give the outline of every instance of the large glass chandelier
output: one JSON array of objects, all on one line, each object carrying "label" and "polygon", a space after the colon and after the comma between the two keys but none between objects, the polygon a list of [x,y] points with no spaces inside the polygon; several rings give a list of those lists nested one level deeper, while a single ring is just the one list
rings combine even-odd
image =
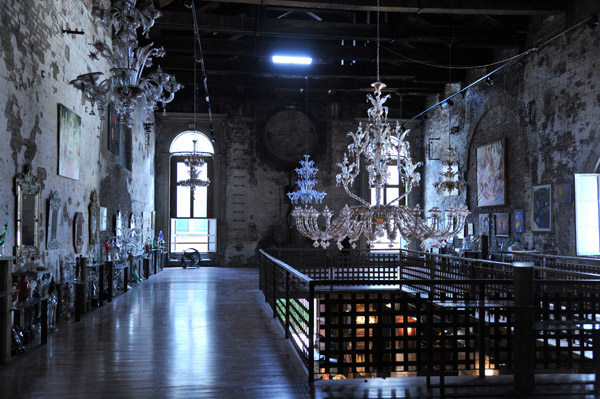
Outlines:
[{"label": "large glass chandelier", "polygon": [[112,32],[112,47],[107,46],[104,42],[98,40],[93,43],[94,50],[89,55],[91,59],[98,59],[99,54],[111,64],[111,76],[99,82],[102,72],[93,72],[80,75],[69,83],[82,91],[84,98],[92,103],[91,115],[95,114],[93,106],[97,105],[101,118],[109,103],[113,103],[120,120],[129,127],[133,126],[133,115],[139,101],[148,117],[156,108],[159,102],[164,110],[166,104],[172,101],[175,93],[182,88],[173,75],[164,73],[159,66],[156,71],[145,77],[141,76],[145,67],[152,67],[152,57],[162,57],[166,54],[163,48],[152,48],[153,42],[139,48],[137,37],[137,31],[140,27],[144,36],[148,39],[148,33],[157,18],[161,16],[160,11],[156,10],[151,1],[142,9],[135,8],[137,0],[113,0],[111,6],[106,10],[95,2],[92,13],[101,22],[104,27]]},{"label": "large glass chandelier", "polygon": [[189,187],[191,191],[192,199],[194,198],[195,189],[198,187],[205,187],[210,184],[210,180],[208,178],[202,179],[202,170],[205,165],[205,161],[197,150],[197,140],[193,140],[193,150],[184,161],[184,163],[189,169],[189,179],[178,181],[176,185],[187,187]]},{"label": "large glass chandelier", "polygon": [[[292,214],[298,231],[303,235],[312,239],[315,247],[327,248],[333,240],[339,249],[343,248],[342,241],[347,240],[354,249],[361,236],[365,237],[367,245],[371,247],[378,239],[387,235],[391,245],[400,234],[406,241],[406,247],[412,240],[420,240],[423,246],[427,240],[432,246],[443,246],[462,230],[469,212],[465,207],[453,208],[443,211],[436,207],[429,210],[427,218],[419,206],[411,208],[401,203],[420,181],[420,174],[415,170],[422,164],[413,162],[410,155],[410,145],[405,139],[410,130],[403,130],[398,121],[393,129],[387,120],[388,108],[384,104],[391,95],[382,96],[382,90],[387,86],[379,80],[379,2],[378,0],[377,23],[377,82],[373,83],[374,95],[366,96],[373,106],[368,111],[368,121],[364,127],[360,122],[357,131],[348,133],[352,140],[342,162],[337,164],[342,170],[336,177],[337,186],[342,186],[347,194],[360,204],[351,206],[345,205],[336,219],[333,212],[327,207],[321,213],[308,203],[294,207]],[[391,176],[388,170],[388,165],[396,162],[399,180],[404,184],[404,193],[395,199],[383,204],[385,186]],[[370,202],[354,194],[350,189],[361,170],[361,158],[364,159],[370,190],[375,196],[374,201]],[[321,215],[325,218],[323,223],[318,223]]]},{"label": "large glass chandelier", "polygon": [[[347,239],[354,249],[361,235],[365,237],[367,245],[371,246],[377,239],[386,235],[392,243],[400,234],[408,244],[414,240],[428,240],[437,246],[442,246],[462,230],[469,211],[465,207],[453,208],[443,211],[436,207],[429,210],[427,219],[423,217],[423,211],[419,206],[412,208],[399,203],[420,183],[420,174],[415,170],[422,164],[413,162],[410,156],[410,145],[405,139],[410,130],[403,130],[398,121],[393,129],[387,121],[388,108],[383,105],[390,95],[381,96],[385,83],[377,82],[371,85],[375,88],[374,95],[367,95],[373,106],[368,111],[369,120],[364,127],[360,123],[356,132],[348,134],[353,140],[344,156],[342,163],[338,164],[342,171],[336,177],[337,186],[341,185],[349,196],[361,204],[351,206],[345,205],[338,217],[332,220],[334,214],[326,206],[323,212],[317,211],[312,205],[296,206],[292,212],[297,228],[301,234],[314,240],[313,246],[327,248],[332,240],[337,243],[338,248],[342,249],[342,241]],[[387,165],[393,162],[397,164],[400,179],[405,187],[404,193],[386,204],[382,203],[386,183],[390,177]],[[361,157],[364,157],[369,185],[375,195],[374,205],[349,190],[361,171]],[[324,226],[319,224],[319,218],[322,214],[324,218]]]}]

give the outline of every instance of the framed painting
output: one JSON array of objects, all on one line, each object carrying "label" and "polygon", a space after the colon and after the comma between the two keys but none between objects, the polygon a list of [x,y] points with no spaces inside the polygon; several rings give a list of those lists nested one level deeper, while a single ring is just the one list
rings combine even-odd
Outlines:
[{"label": "framed painting", "polygon": [[108,122],[108,145],[109,151],[113,153],[118,155],[120,152],[120,125],[118,115],[116,111],[113,103],[109,103]]},{"label": "framed painting", "polygon": [[513,220],[514,232],[517,233],[524,233],[525,231],[525,213],[523,209],[515,209],[513,215]]},{"label": "framed painting", "polygon": [[552,193],[551,184],[545,184],[533,186],[532,199],[532,231],[543,232],[548,232],[552,231]]},{"label": "framed painting", "polygon": [[557,203],[571,203],[572,193],[572,188],[571,183],[563,183],[561,184],[556,184],[555,187],[555,199]]},{"label": "framed painting", "polygon": [[58,104],[59,124],[58,122],[59,135],[59,140],[58,175],[77,180],[79,180],[80,149],[81,133],[81,117],[76,114],[62,104]]},{"label": "framed painting", "polygon": [[483,214],[479,214],[479,219],[480,235],[483,234],[489,236],[489,214],[485,213]]},{"label": "framed painting", "polygon": [[505,166],[505,140],[500,140],[493,143],[477,148],[477,192],[478,206],[480,207],[501,205],[505,204],[506,191]]},{"label": "framed painting", "polygon": [[99,207],[99,231],[106,231],[107,229],[107,208],[105,207]]},{"label": "framed painting", "polygon": [[509,213],[494,213],[494,219],[495,235],[498,237],[508,237],[510,232],[509,227]]}]

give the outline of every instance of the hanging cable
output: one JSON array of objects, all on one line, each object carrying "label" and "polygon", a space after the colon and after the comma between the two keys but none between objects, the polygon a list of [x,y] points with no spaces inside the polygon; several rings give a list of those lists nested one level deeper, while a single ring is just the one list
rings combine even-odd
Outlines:
[{"label": "hanging cable", "polygon": [[[308,75],[306,75],[305,78],[305,114],[308,119]],[[305,135],[305,154],[308,154],[308,131]]]},{"label": "hanging cable", "polygon": [[550,37],[539,44],[509,59],[509,61],[471,83],[455,93],[433,105],[404,122],[402,123],[402,127],[422,116],[436,107],[445,103],[454,97],[464,92],[482,81],[484,81],[491,76],[503,69],[513,64],[528,55],[544,47],[558,38],[580,26],[589,22],[598,17],[598,11],[572,25],[560,32]]},{"label": "hanging cable", "polygon": [[[207,103],[209,120],[209,125],[211,140],[213,141],[215,140],[214,133],[214,129],[212,119],[212,113],[208,88],[208,78],[206,72],[203,55],[198,25],[195,5],[195,1],[191,1],[191,7],[193,20],[195,45],[194,52],[194,62],[200,64],[205,95],[205,99]],[[199,53],[199,58],[196,53],[196,48]],[[194,84],[196,82],[194,76]],[[195,106],[195,111],[196,109],[196,103]]]}]

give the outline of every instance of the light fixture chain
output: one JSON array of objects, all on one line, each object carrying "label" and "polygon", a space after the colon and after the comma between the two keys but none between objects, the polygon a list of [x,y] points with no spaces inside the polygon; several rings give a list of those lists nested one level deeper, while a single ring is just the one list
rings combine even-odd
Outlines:
[{"label": "light fixture chain", "polygon": [[377,32],[376,53],[376,57],[377,77],[377,82],[380,82],[380,0],[377,0]]}]

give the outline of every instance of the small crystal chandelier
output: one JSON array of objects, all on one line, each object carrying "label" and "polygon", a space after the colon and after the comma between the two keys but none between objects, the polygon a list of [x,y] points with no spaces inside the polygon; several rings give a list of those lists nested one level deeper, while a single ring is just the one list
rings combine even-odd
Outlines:
[{"label": "small crystal chandelier", "polygon": [[82,91],[84,98],[92,104],[91,115],[95,115],[93,106],[97,105],[101,118],[110,102],[114,103],[119,119],[129,127],[133,126],[133,115],[139,101],[148,117],[156,108],[159,102],[165,110],[166,104],[172,101],[176,92],[182,88],[173,75],[162,72],[160,67],[147,77],[142,77],[144,67],[152,67],[152,57],[162,57],[166,54],[163,48],[152,48],[152,43],[139,48],[137,37],[137,31],[140,27],[144,36],[148,38],[148,33],[157,18],[161,16],[160,11],[156,10],[151,2],[142,9],[135,8],[136,0],[113,0],[110,8],[104,9],[95,2],[92,13],[102,24],[107,29],[113,32],[112,49],[99,39],[92,45],[96,51],[89,54],[90,59],[98,59],[99,54],[111,64],[111,76],[98,83],[102,72],[93,72],[80,75],[69,83]]},{"label": "small crystal chandelier", "polygon": [[186,187],[190,188],[193,200],[196,187],[205,187],[209,185],[210,181],[208,178],[204,179],[201,178],[202,173],[202,169],[205,165],[205,161],[197,150],[197,140],[193,140],[193,150],[184,161],[184,163],[189,169],[189,179],[178,181],[177,185]]},{"label": "small crystal chandelier", "polygon": [[441,161],[445,168],[440,174],[441,180],[433,183],[434,186],[438,191],[443,192],[447,195],[458,195],[466,186],[466,182],[460,178],[458,170],[459,163],[455,160],[456,152],[453,147],[448,146],[446,157]]},{"label": "small crystal chandelier", "polygon": [[318,192],[313,189],[317,182],[315,178],[319,168],[314,167],[314,161],[309,159],[310,155],[304,155],[304,160],[300,160],[301,168],[296,168],[295,170],[299,178],[296,182],[300,189],[299,191],[287,193],[288,198],[289,197],[293,204],[297,204],[301,202],[305,208],[314,202],[317,203],[321,203],[324,198],[327,194],[324,192]]},{"label": "small crystal chandelier", "polygon": [[[436,207],[429,210],[427,219],[423,217],[423,210],[418,206],[413,208],[400,204],[420,181],[420,174],[415,170],[422,164],[413,162],[410,156],[410,145],[405,139],[410,130],[403,130],[398,121],[393,129],[387,121],[388,107],[383,105],[391,95],[382,96],[382,90],[387,86],[379,81],[379,1],[378,1],[377,24],[377,82],[373,83],[374,95],[367,95],[372,106],[368,111],[368,121],[364,127],[360,123],[355,133],[347,133],[353,140],[344,156],[342,163],[338,164],[342,171],[336,177],[337,186],[341,185],[349,196],[361,204],[351,206],[345,205],[338,217],[332,220],[334,214],[326,206],[323,212],[317,211],[313,206],[295,207],[292,212],[298,232],[312,240],[315,247],[327,248],[333,239],[342,250],[342,241],[347,239],[354,249],[360,237],[364,236],[369,247],[386,234],[391,244],[400,234],[406,241],[408,246],[411,240],[420,240],[423,246],[427,240],[435,246],[443,246],[463,229],[469,211],[465,207],[453,208],[443,211]],[[404,185],[404,193],[397,198],[385,204],[383,202],[385,186],[390,176],[388,164],[395,161],[397,166],[400,180]],[[375,194],[375,200],[373,204],[351,192],[350,188],[361,171],[361,156],[365,161],[369,186]],[[324,216],[324,223],[319,225],[320,214]]]}]

